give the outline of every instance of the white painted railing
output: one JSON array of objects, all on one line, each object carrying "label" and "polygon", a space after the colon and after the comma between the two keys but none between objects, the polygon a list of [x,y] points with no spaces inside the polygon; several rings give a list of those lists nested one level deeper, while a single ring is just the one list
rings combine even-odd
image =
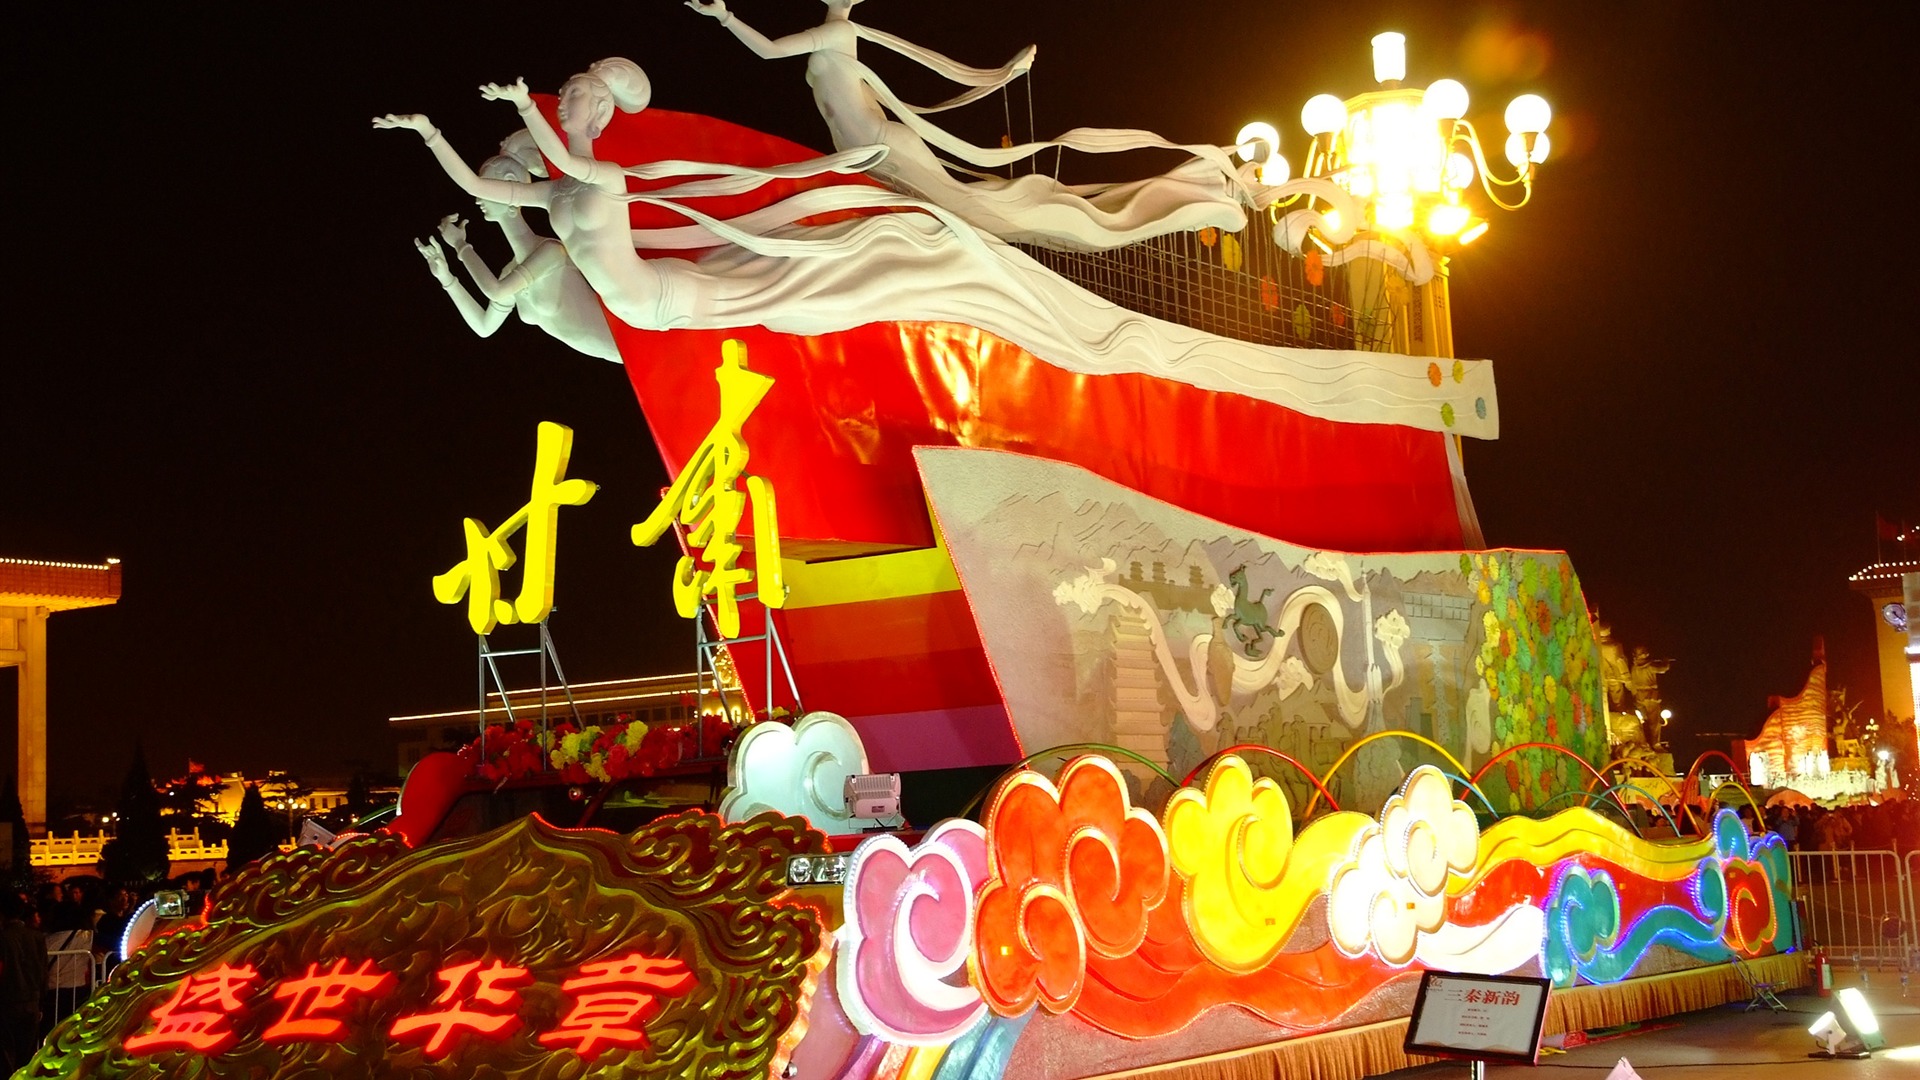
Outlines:
[{"label": "white painted railing", "polygon": [[[36,867],[90,866],[98,862],[105,844],[114,837],[104,831],[93,835],[52,836],[30,840],[30,864]],[[189,832],[170,831],[167,835],[170,861],[219,861],[227,858],[228,846],[225,840],[209,844],[203,841],[197,828]]]}]

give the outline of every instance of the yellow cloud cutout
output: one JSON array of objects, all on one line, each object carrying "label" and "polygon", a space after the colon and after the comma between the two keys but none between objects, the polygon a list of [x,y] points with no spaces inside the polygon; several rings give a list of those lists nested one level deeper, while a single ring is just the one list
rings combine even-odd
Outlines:
[{"label": "yellow cloud cutout", "polygon": [[1317,821],[1295,837],[1287,798],[1272,779],[1253,780],[1250,768],[1236,755],[1220,757],[1208,774],[1204,791],[1184,787],[1170,798],[1163,816],[1173,869],[1187,882],[1183,899],[1187,924],[1201,953],[1228,971],[1249,972],[1263,967],[1284,947],[1308,905],[1323,891],[1333,869],[1349,856],[1355,836],[1373,824],[1365,815],[1339,811]]}]

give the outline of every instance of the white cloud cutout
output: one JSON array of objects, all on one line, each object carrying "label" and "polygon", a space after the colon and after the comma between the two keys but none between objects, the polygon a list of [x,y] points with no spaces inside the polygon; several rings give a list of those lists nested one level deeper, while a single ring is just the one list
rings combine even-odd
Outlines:
[{"label": "white cloud cutout", "polygon": [[868,760],[859,734],[845,718],[832,712],[812,711],[791,726],[778,721],[764,721],[747,729],[737,740],[728,760],[729,787],[717,811],[725,821],[739,821],[769,810],[807,818],[816,828],[833,835],[854,832],[872,824],[870,819],[849,816],[844,794],[845,778],[869,772]]},{"label": "white cloud cutout", "polygon": [[1379,815],[1379,823],[1362,832],[1351,858],[1334,874],[1328,904],[1329,928],[1336,945],[1349,956],[1360,956],[1371,950],[1392,964],[1406,964],[1414,959],[1423,935],[1438,933],[1445,925],[1446,884],[1452,874],[1468,874],[1478,857],[1478,824],[1466,803],[1453,799],[1450,781],[1437,769],[1425,764],[1412,771],[1399,793],[1389,799]]}]

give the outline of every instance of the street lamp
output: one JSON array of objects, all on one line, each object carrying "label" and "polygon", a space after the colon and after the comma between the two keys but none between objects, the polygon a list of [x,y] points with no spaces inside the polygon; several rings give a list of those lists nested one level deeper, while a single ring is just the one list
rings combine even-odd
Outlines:
[{"label": "street lamp", "polygon": [[[1487,231],[1488,224],[1466,200],[1476,181],[1494,206],[1513,211],[1530,201],[1536,169],[1549,156],[1550,105],[1537,94],[1523,94],[1509,103],[1503,114],[1508,133],[1502,148],[1512,174],[1503,178],[1489,163],[1480,133],[1465,116],[1470,98],[1463,84],[1445,77],[1424,88],[1401,86],[1406,76],[1405,35],[1389,31],[1372,39],[1374,74],[1381,87],[1344,100],[1328,93],[1309,98],[1301,112],[1301,124],[1312,139],[1297,182],[1285,184],[1290,171],[1276,139],[1251,137],[1275,131],[1269,124],[1249,124],[1236,142],[1243,160],[1259,163],[1258,179],[1275,191],[1276,240],[1297,253],[1302,238],[1325,247],[1342,244],[1363,230],[1425,248],[1471,244]],[[1288,228],[1283,218],[1295,213],[1308,215]],[[1333,190],[1300,181],[1326,179]]]}]

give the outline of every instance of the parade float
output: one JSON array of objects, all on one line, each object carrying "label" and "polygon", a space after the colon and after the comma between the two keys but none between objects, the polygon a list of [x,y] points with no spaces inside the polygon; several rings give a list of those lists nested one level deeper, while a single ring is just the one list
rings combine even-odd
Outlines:
[{"label": "parade float", "polygon": [[[822,27],[769,41],[718,4],[695,5],[761,57],[801,55],[836,146],[828,155],[712,118],[650,108],[647,76],[629,60],[600,60],[550,98],[492,83],[524,125],[476,172],[424,115],[388,115],[376,127],[410,129],[509,237],[517,261],[494,272],[452,218],[419,251],[476,331],[515,311],[588,356],[621,361],[674,483],[664,494],[631,492],[634,543],[680,542],[674,600],[757,723],[583,728],[526,717],[415,769],[390,830],[267,859],[226,881],[201,914],[148,941],[46,1044],[28,1076],[348,1076],[1074,1077],[1139,1071],[1359,1076],[1405,1066],[1404,1031],[1422,971],[1531,976],[1553,987],[1548,1029],[1564,1033],[1719,1003],[1743,986],[1793,983],[1800,971],[1787,861],[1780,839],[1676,801],[1675,840],[1648,841],[1616,795],[1601,651],[1577,576],[1564,553],[1483,548],[1457,443],[1498,434],[1491,364],[1450,356],[1444,257],[1483,228],[1466,196],[1528,193],[1546,149],[1544,103],[1514,103],[1510,181],[1491,176],[1458,83],[1402,89],[1404,57],[1373,93],[1308,103],[1313,150],[1295,178],[1257,125],[1230,147],[1176,144],[1147,132],[1077,129],[1047,143],[975,147],[930,121],[1021,78],[1034,55],[979,69],[852,21],[849,0],[832,0]],[[496,528],[468,518],[464,550],[432,584],[481,639],[509,623],[545,626],[561,512],[598,494],[570,470],[570,432],[542,424],[529,500]],[[1054,147],[1094,154],[1150,147],[1186,157],[1170,172],[1094,187],[979,173]],[[906,822],[858,781],[965,767],[1000,770],[976,802],[939,821]],[[861,40],[911,58],[965,88],[935,108],[908,105],[855,55]],[[545,784],[562,808],[460,836],[450,808],[519,784]],[[611,830],[590,809],[617,788],[650,819]],[[704,804],[681,782],[717,771],[726,791]],[[542,239],[521,217],[542,207],[556,235]],[[444,240],[484,298],[453,279]]]}]

